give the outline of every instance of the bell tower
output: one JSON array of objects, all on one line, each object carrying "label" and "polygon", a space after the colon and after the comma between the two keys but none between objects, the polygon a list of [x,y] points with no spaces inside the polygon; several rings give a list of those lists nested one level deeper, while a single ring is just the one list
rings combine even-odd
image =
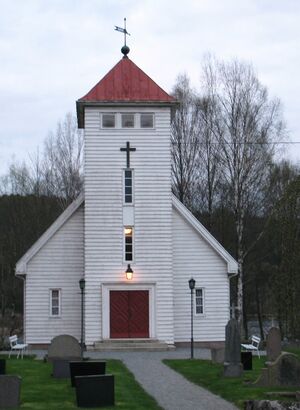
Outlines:
[{"label": "bell tower", "polygon": [[88,346],[97,341],[119,338],[155,339],[169,343],[174,343],[173,316],[172,230],[170,131],[171,110],[177,102],[128,58],[129,48],[125,45],[122,49],[123,58],[83,97],[77,101],[78,126],[85,129],[85,215],[84,219],[86,296],[85,301],[85,339]]}]

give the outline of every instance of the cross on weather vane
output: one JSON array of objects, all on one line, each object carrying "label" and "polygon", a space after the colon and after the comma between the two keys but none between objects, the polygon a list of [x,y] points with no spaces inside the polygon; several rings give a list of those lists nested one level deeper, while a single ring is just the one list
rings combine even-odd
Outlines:
[{"label": "cross on weather vane", "polygon": [[123,28],[116,26],[115,25],[115,30],[124,34],[124,45],[121,50],[121,51],[124,55],[124,57],[126,57],[130,50],[126,43],[126,36],[131,34],[127,32],[126,25],[126,18],[124,18],[124,28]]}]

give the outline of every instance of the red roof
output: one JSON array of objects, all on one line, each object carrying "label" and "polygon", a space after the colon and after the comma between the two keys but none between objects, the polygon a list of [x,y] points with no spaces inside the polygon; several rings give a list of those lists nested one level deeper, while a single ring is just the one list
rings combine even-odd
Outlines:
[{"label": "red roof", "polygon": [[169,95],[161,88],[146,74],[128,58],[126,57],[120,60],[88,93],[77,102],[158,102],[162,103],[167,102],[171,103],[176,101],[173,97]]}]

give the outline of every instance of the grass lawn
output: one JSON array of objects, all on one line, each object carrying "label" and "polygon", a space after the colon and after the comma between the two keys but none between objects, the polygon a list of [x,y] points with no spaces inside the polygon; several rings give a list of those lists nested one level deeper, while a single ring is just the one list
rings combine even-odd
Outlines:
[{"label": "grass lawn", "polygon": [[[24,357],[24,360],[13,358],[6,360],[6,373],[18,375],[22,377],[21,395],[21,409],[36,410],[57,410],[61,409],[66,410],[73,409],[77,409],[75,393],[75,388],[72,388],[69,379],[55,379],[51,377],[52,369],[52,364],[35,360],[31,357]],[[134,377],[120,361],[116,360],[107,360],[107,373],[115,375],[115,407],[100,407],[104,409],[141,410],[142,409],[157,410],[161,409],[157,404],[154,399],[147,394],[137,382]]]},{"label": "grass lawn", "polygon": [[[285,391],[293,391],[298,390],[293,388],[257,387],[251,384],[257,379],[261,372],[261,368],[264,367],[265,357],[259,358],[255,356],[253,359],[253,371],[244,371],[243,377],[239,378],[223,378],[223,365],[213,363],[208,360],[164,360],[164,363],[176,371],[180,373],[186,378],[192,382],[198,384],[216,394],[231,402],[235,403],[239,408],[243,408],[243,404],[244,400],[266,399],[271,399],[264,393],[268,392]],[[271,400],[279,400],[283,401],[287,398],[272,396]],[[300,357],[300,350],[294,349],[291,351]]]}]

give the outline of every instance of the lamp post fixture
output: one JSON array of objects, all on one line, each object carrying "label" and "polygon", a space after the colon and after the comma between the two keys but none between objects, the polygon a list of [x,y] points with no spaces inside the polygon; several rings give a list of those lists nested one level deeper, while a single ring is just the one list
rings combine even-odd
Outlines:
[{"label": "lamp post fixture", "polygon": [[193,291],[195,287],[196,281],[192,278],[188,281],[189,283],[189,287],[191,291],[191,344],[190,342],[191,350],[191,359],[195,358],[194,357],[194,348],[193,331],[193,318],[194,314],[193,309]]},{"label": "lamp post fixture", "polygon": [[128,280],[132,280],[133,276],[133,271],[130,265],[131,264],[128,264],[127,269],[125,273],[126,275],[126,279]]},{"label": "lamp post fixture", "polygon": [[81,292],[81,359],[83,359],[84,342],[83,341],[83,332],[84,314],[83,316],[84,310],[84,297],[85,283],[85,279],[83,278],[82,277],[79,281],[79,285]]}]

